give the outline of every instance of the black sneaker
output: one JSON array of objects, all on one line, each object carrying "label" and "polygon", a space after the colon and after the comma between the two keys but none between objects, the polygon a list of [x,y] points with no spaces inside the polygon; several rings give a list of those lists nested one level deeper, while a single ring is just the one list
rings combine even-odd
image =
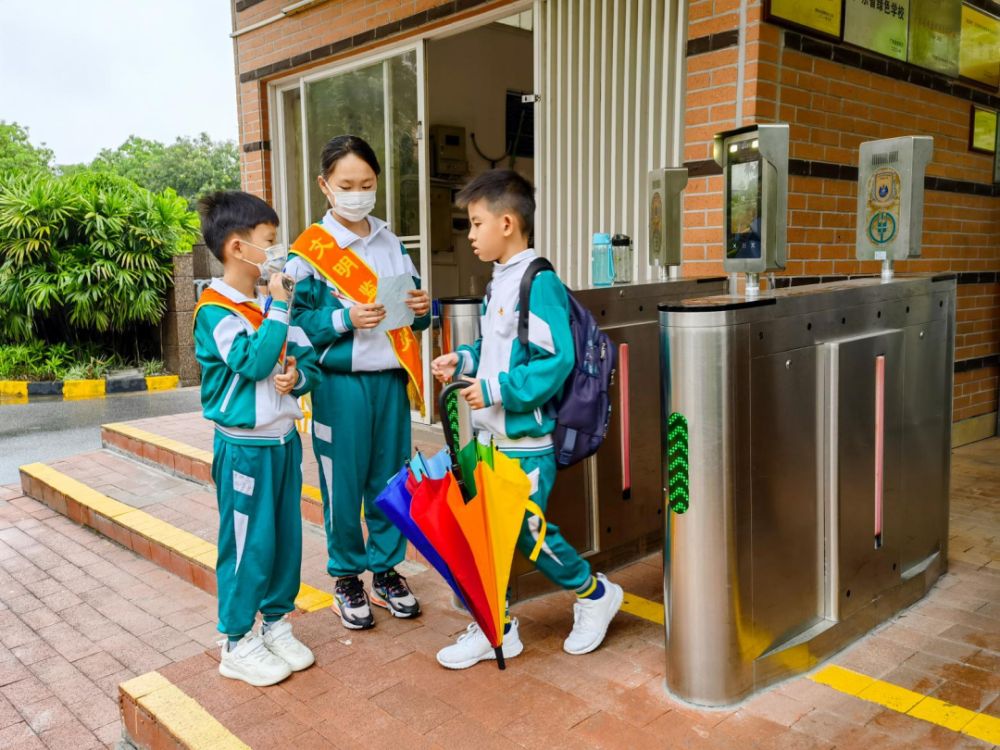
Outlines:
[{"label": "black sneaker", "polygon": [[420,614],[419,603],[408,587],[405,579],[394,570],[375,575],[373,580],[371,602],[375,605],[389,610],[392,615],[399,618],[413,618]]},{"label": "black sneaker", "polygon": [[347,629],[358,630],[369,629],[375,626],[375,619],[370,607],[369,599],[361,579],[356,576],[338,578],[332,608],[341,618],[342,623]]}]

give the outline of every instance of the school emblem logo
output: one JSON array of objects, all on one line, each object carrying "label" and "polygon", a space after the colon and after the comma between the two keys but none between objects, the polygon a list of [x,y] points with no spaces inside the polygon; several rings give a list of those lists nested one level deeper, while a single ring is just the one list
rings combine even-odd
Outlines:
[{"label": "school emblem logo", "polygon": [[887,170],[878,173],[874,176],[872,194],[871,198],[874,203],[880,205],[884,205],[892,202],[895,196],[895,171]]},{"label": "school emblem logo", "polygon": [[882,248],[892,243],[898,235],[900,210],[900,178],[896,170],[890,167],[882,167],[873,173],[868,180],[866,191],[866,213],[863,226],[868,241],[876,248]]}]

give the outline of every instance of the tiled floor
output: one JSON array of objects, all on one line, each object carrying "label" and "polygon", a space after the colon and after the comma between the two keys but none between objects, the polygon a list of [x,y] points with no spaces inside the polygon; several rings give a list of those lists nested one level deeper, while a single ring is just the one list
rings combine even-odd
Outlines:
[{"label": "tiled floor", "polygon": [[17,488],[0,488],[0,748],[69,748],[79,750],[112,745],[122,736],[117,703],[119,682],[201,653],[215,643],[215,599],[118,545],[23,496]]},{"label": "tiled floor", "polygon": [[[799,677],[730,711],[699,711],[671,700],[663,691],[664,656],[661,626],[624,613],[614,620],[603,648],[582,658],[565,655],[560,646],[572,624],[571,597],[561,594],[515,606],[526,650],[501,673],[490,663],[460,673],[438,667],[433,655],[466,626],[466,620],[448,609],[449,592],[432,572],[411,577],[426,611],[416,622],[393,620],[380,611],[375,631],[347,632],[328,609],[295,618],[296,633],[316,650],[317,665],[275,687],[260,690],[220,678],[212,651],[170,664],[185,650],[212,644],[212,599],[34,503],[6,494],[0,508],[0,747],[91,747],[111,736],[113,722],[87,729],[110,715],[87,718],[123,676],[154,667],[253,748],[545,748],[764,748],[811,749],[981,748],[988,744]],[[961,448],[953,455],[951,568],[928,597],[833,660],[844,667],[974,710],[1000,717],[1000,439]],[[662,598],[660,559],[654,556],[611,576],[632,593],[651,599]]]}]

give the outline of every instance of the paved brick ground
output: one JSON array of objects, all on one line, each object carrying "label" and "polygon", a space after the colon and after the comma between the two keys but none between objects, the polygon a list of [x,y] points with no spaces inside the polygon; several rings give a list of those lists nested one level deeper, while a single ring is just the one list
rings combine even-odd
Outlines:
[{"label": "paved brick ground", "polygon": [[201,653],[215,642],[215,599],[120,546],[21,495],[17,486],[0,489],[0,748],[64,748],[75,750],[111,746],[122,736],[117,706],[119,682]]},{"label": "paved brick ground", "polygon": [[[317,651],[318,665],[276,687],[260,690],[220,678],[213,652],[201,653],[214,642],[214,600],[129,552],[7,490],[0,500],[0,747],[98,747],[119,733],[112,697],[118,681],[155,667],[252,747],[365,748],[634,748],[865,748],[989,748],[989,744],[842,694],[801,677],[730,711],[697,711],[671,700],[662,690],[664,661],[661,626],[623,613],[614,621],[603,649],[582,658],[563,654],[560,643],[571,625],[571,597],[562,594],[515,606],[527,650],[502,674],[490,663],[457,674],[440,669],[432,658],[467,622],[448,608],[448,591],[432,572],[412,577],[427,614],[413,622],[392,620],[381,612],[374,632],[353,633],[343,630],[329,610],[296,617],[296,632]],[[839,665],[978,711],[1000,715],[1000,439],[956,450],[953,467],[951,571],[927,598],[834,660]],[[656,555],[611,576],[633,594],[659,600],[662,568]]]},{"label": "paved brick ground", "polygon": [[[163,521],[214,544],[218,542],[218,511],[214,487],[207,487],[196,482],[165,473],[107,450],[87,452],[47,463],[54,469],[73,478],[106,495],[134,507],[138,508]],[[326,544],[323,528],[303,522],[303,549],[302,582],[329,593],[331,580],[326,572]]]}]

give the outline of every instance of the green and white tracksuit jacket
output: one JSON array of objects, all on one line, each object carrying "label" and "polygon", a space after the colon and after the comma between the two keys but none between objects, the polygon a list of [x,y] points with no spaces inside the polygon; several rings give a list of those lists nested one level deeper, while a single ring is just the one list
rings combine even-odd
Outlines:
[{"label": "green and white tracksuit jacket", "polygon": [[[292,321],[303,330],[317,353],[322,382],[313,393],[313,445],[319,464],[328,551],[328,572],[335,577],[360,574],[367,570],[380,574],[393,568],[405,558],[406,540],[373,501],[411,456],[411,422],[406,373],[400,366],[386,334],[354,329],[348,311],[355,303],[338,295],[335,287],[306,260],[292,256],[285,271],[297,281]],[[409,273],[419,287],[419,275],[409,255],[384,221],[369,216],[370,234],[363,239],[342,225],[328,212],[321,223],[342,248],[353,250],[380,278]],[[422,331],[430,326],[430,313],[414,321],[413,331]],[[367,543],[359,520],[363,506],[368,534]]]},{"label": "green and white tracksuit jacket", "polygon": [[[198,311],[194,331],[196,355],[202,369],[201,397],[205,416],[216,424],[212,473],[217,489],[220,518],[217,571],[219,631],[233,637],[250,631],[257,612],[276,617],[292,611],[299,588],[302,551],[301,503],[301,443],[293,421],[302,416],[294,398],[311,390],[320,381],[315,355],[301,330],[289,327],[287,304],[274,302],[258,331],[240,315],[218,306],[205,306]],[[292,395],[279,396],[273,378],[282,371],[278,360],[288,334],[288,354],[296,357],[300,377]],[[250,299],[217,278],[210,286],[235,304],[255,301],[262,310],[264,298]]]},{"label": "green and white tracksuit jacket", "polygon": [[[521,346],[517,336],[520,283],[529,265],[538,256],[529,248],[503,264],[495,264],[489,298],[484,301],[480,337],[472,346],[459,347],[458,374],[475,376],[481,380],[486,408],[473,412],[472,423],[484,442],[491,438],[502,452],[519,460],[532,482],[532,500],[545,510],[556,476],[556,465],[552,435],[555,425],[545,406],[548,402],[561,394],[565,382],[572,370],[575,356],[570,324],[569,306],[565,288],[555,273],[542,271],[531,283],[528,346]],[[564,539],[556,526],[549,521],[542,553],[536,563],[537,568],[553,582],[566,589],[578,589],[590,579],[590,567]],[[517,546],[527,558],[537,541],[540,523],[536,516],[527,516]]]}]

